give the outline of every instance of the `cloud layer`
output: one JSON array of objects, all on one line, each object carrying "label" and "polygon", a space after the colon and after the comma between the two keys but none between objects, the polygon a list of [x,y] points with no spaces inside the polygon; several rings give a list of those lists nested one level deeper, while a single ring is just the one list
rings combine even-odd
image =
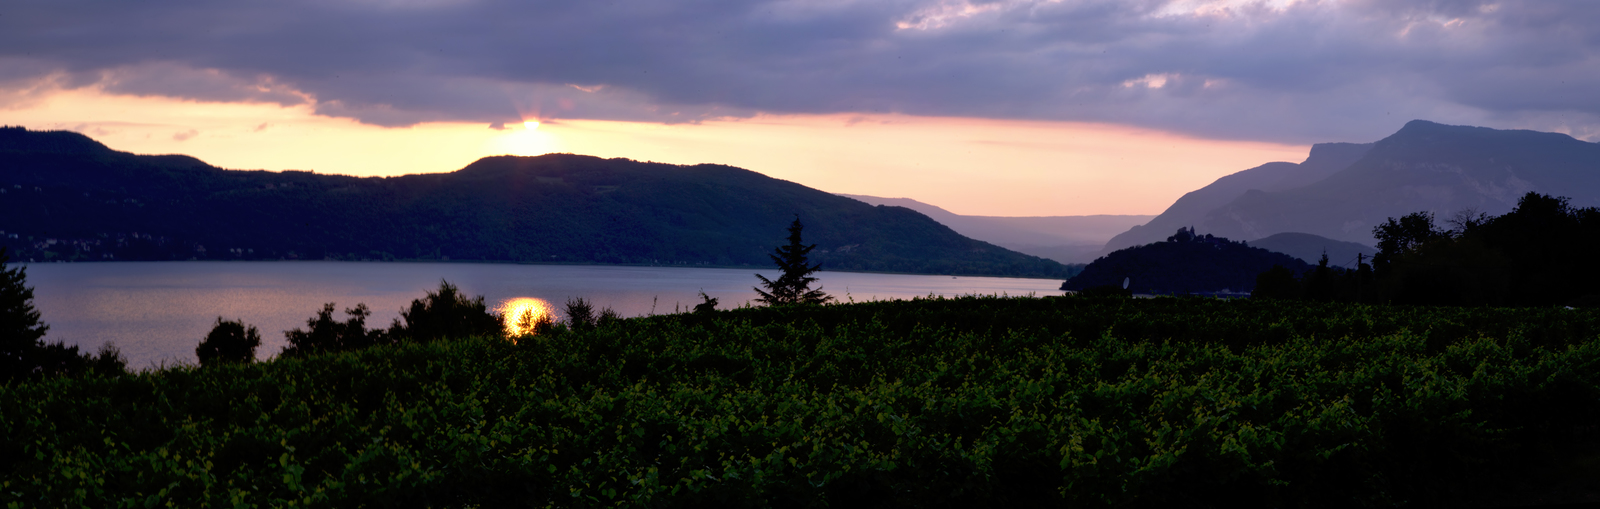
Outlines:
[{"label": "cloud layer", "polygon": [[568,118],[680,122],[768,113],[901,113],[914,115],[1111,122],[1211,137],[1281,142],[1372,141],[1416,117],[1454,123],[1564,131],[1589,140],[1600,136],[1600,3],[1391,0],[1303,1],[1080,0],[609,0],[581,1],[421,0],[291,0],[227,2],[184,0],[19,0],[0,8],[0,108],[53,89],[94,86],[116,93],[202,100],[310,104],[321,114],[392,127],[432,121],[511,122]]}]

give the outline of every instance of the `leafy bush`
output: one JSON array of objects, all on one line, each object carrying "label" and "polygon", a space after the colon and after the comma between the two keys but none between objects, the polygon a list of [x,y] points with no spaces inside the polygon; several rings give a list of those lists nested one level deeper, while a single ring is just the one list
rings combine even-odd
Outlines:
[{"label": "leafy bush", "polygon": [[284,332],[289,345],[284,348],[281,355],[287,357],[300,357],[318,354],[358,350],[377,345],[393,343],[393,337],[381,330],[366,330],[365,320],[370,314],[370,310],[362,303],[358,303],[356,307],[345,309],[347,318],[343,323],[333,319],[335,303],[326,303],[317,315],[307,321],[307,330],[297,329]]},{"label": "leafy bush", "polygon": [[[213,328],[196,348],[196,354],[201,365],[204,366],[230,362],[239,363],[254,362],[256,350],[262,343],[257,327],[247,326],[238,320],[226,321],[219,316]],[[331,314],[331,304],[328,309]]]},{"label": "leafy bush", "polygon": [[564,310],[569,328],[576,330],[591,330],[599,326],[611,323],[621,319],[620,315],[610,308],[606,307],[596,314],[592,303],[586,299],[581,297],[567,299]]},{"label": "leafy bush", "polygon": [[490,312],[481,295],[470,299],[461,293],[457,287],[442,280],[438,291],[431,291],[422,299],[413,300],[409,307],[401,311],[404,324],[397,320],[390,329],[389,334],[399,340],[410,340],[426,342],[449,338],[461,338],[485,335],[500,335],[504,327],[500,317]]}]

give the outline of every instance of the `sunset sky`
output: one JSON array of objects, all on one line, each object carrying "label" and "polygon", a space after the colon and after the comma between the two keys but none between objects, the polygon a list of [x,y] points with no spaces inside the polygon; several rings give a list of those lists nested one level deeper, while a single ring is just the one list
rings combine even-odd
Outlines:
[{"label": "sunset sky", "polygon": [[1226,174],[1271,161],[1300,161],[1315,141],[1376,141],[1416,118],[1446,123],[1563,132],[1594,142],[1600,132],[1600,3],[1577,1],[1180,1],[1158,0],[959,1],[919,0],[614,0],[571,2],[472,0],[277,0],[271,2],[16,0],[0,5],[0,124],[79,131],[122,151],[191,154],[221,167],[373,175],[450,171],[486,155],[564,152],[688,164],[705,162],[735,165],[831,192],[914,198],[967,215],[1157,214],[1180,195]]}]

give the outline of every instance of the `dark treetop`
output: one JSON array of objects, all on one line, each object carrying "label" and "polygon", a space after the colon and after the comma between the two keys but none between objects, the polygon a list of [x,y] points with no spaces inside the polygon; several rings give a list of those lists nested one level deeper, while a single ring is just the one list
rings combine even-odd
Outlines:
[{"label": "dark treetop", "polygon": [[775,253],[769,255],[782,273],[777,281],[773,281],[759,274],[755,274],[766,291],[759,287],[754,289],[760,296],[755,300],[770,305],[801,304],[821,304],[833,299],[822,291],[820,286],[816,289],[809,289],[810,284],[819,279],[810,275],[820,270],[820,264],[811,266],[806,255],[815,249],[815,245],[805,246],[802,241],[802,232],[803,226],[797,216],[788,229],[788,244],[775,249]]}]

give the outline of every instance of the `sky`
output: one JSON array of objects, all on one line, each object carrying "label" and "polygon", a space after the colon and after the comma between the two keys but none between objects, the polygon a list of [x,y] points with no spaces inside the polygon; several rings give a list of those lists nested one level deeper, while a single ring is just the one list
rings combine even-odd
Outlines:
[{"label": "sky", "polygon": [[1600,134],[1600,1],[1274,0],[683,0],[502,1],[498,0],[322,0],[208,1],[10,0],[0,5],[0,124],[82,132],[119,150],[141,153],[186,153],[222,167],[374,175],[452,171],[486,155],[566,152],[684,164],[725,163],[832,192],[914,198],[966,215],[1157,214],[1176,198],[1223,175],[1271,161],[1301,161],[1313,142],[1375,142],[1415,118],[1445,123],[1561,132],[1594,142]]}]

